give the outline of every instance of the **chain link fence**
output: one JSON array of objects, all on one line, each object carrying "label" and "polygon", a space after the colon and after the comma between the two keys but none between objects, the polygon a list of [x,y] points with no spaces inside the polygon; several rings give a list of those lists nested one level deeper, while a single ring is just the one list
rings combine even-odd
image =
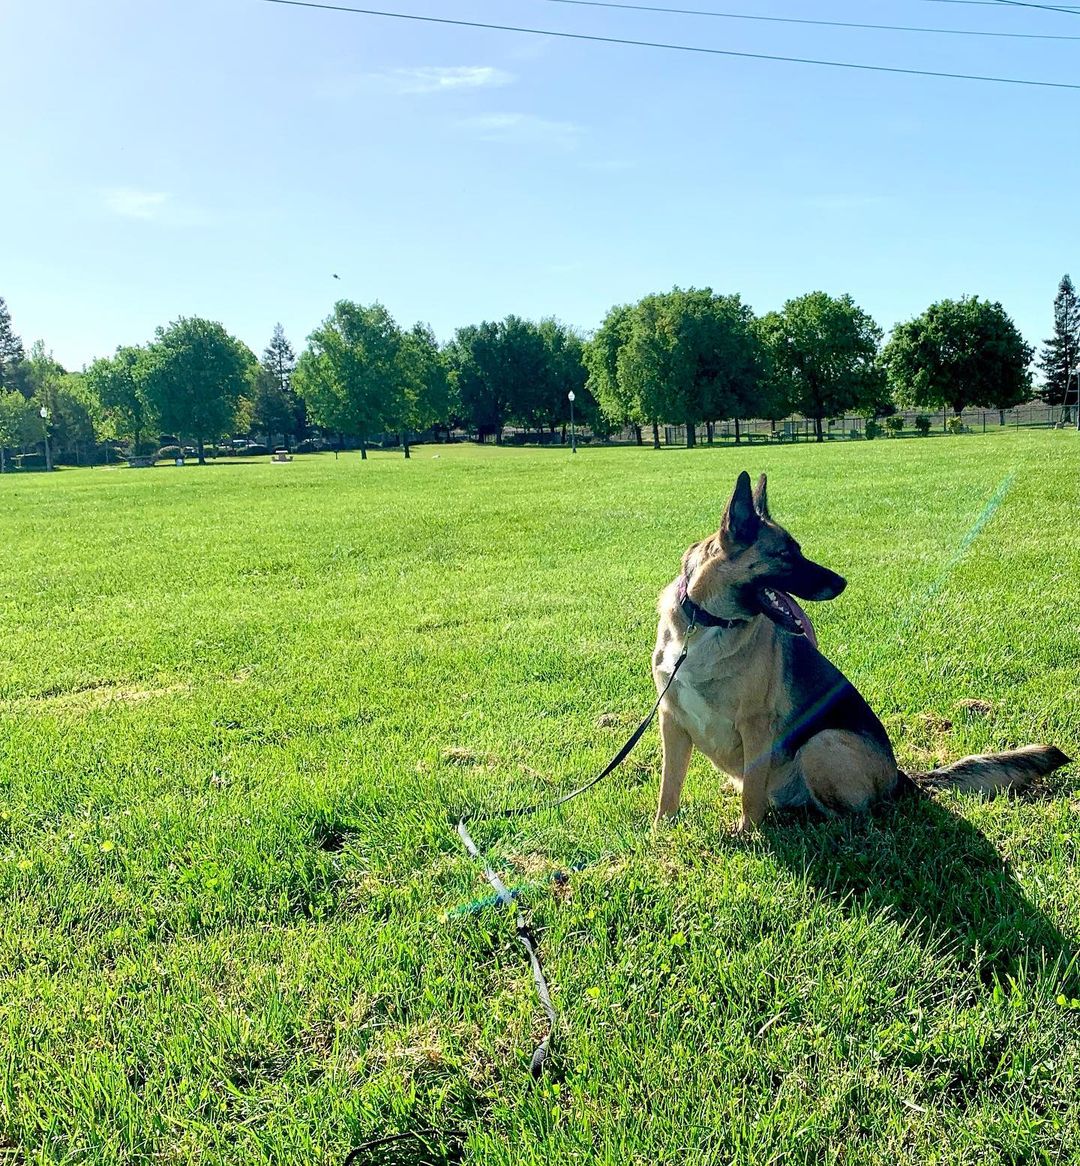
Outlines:
[{"label": "chain link fence", "polygon": [[[880,437],[916,437],[920,434],[915,422],[919,416],[929,419],[929,434],[999,432],[1004,428],[1072,428],[1075,424],[1075,409],[1029,402],[1008,411],[969,409],[960,413],[958,422],[952,411],[905,410],[894,415],[899,421],[899,429],[889,425],[885,419],[876,420]],[[711,425],[712,443],[733,444],[739,442],[793,443],[817,440],[813,419],[796,416],[776,421],[760,419],[741,421],[719,421]],[[844,416],[824,420],[823,435],[825,441],[866,440],[868,419],[861,416]],[[684,446],[688,443],[686,426],[660,425],[659,436],[662,445]],[[610,440],[620,443],[637,443],[637,433],[627,428]],[[709,425],[696,427],[697,444],[708,444],[710,440]],[[652,427],[642,427],[641,436],[642,444],[653,444]]]}]

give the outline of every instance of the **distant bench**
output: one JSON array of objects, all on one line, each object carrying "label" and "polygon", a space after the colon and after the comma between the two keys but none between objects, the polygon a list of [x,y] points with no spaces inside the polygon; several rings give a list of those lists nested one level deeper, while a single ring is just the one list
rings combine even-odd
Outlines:
[{"label": "distant bench", "polygon": [[279,463],[277,464],[287,463],[292,461],[292,455],[286,450],[276,450],[271,459],[272,463]]},{"label": "distant bench", "polygon": [[153,455],[141,455],[137,456],[128,456],[127,463],[130,468],[151,468],[155,465],[156,457]]}]

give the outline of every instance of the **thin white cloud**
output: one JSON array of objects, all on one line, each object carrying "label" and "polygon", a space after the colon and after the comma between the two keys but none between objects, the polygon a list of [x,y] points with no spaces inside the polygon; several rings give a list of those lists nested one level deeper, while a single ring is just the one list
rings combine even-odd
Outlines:
[{"label": "thin white cloud", "polygon": [[144,220],[151,220],[159,217],[169,201],[170,197],[167,193],[147,191],[129,187],[108,188],[102,192],[102,198],[106,209],[119,216]]},{"label": "thin white cloud", "polygon": [[583,127],[574,123],[546,119],[535,115],[518,113],[492,113],[460,119],[458,126],[485,141],[535,145],[542,144],[573,148],[578,145],[584,132]]},{"label": "thin white cloud", "polygon": [[462,92],[503,87],[516,81],[513,74],[491,66],[422,66],[420,67],[390,69],[379,72],[334,78],[320,84],[319,91],[321,96],[339,99],[351,97],[367,90],[399,96]]}]

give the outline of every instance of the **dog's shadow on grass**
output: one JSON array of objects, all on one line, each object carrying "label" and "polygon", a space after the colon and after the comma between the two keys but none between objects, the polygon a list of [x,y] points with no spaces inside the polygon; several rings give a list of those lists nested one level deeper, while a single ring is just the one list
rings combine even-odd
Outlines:
[{"label": "dog's shadow on grass", "polygon": [[1029,900],[996,847],[969,822],[930,797],[908,797],[864,819],[827,819],[811,814],[787,814],[765,828],[772,853],[796,873],[805,875],[814,888],[854,909],[876,913],[888,911],[894,918],[909,921],[919,936],[976,968],[985,983],[1016,976],[1023,967],[1056,966],[1065,992],[1080,993],[1080,968],[1076,968],[1077,942],[1068,937]]}]

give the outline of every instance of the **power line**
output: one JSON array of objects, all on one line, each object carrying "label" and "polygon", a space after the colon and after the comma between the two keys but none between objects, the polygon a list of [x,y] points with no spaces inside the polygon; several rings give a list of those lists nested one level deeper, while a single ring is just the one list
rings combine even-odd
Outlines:
[{"label": "power line", "polygon": [[1080,84],[939,71],[729,50],[700,46],[648,41],[488,23],[320,3],[310,0],[258,0],[265,3],[451,26],[508,32],[580,41],[648,48],[763,61],[801,64],[853,70],[993,83],[1032,87],[1080,91]]},{"label": "power line", "polygon": [[995,0],[996,3],[1008,6],[1015,7],[1040,10],[1070,14],[1075,14],[1079,11],[1076,7],[1067,5],[1049,5],[1036,3],[1026,2],[1026,0]]},{"label": "power line", "polygon": [[1080,35],[1045,34],[979,30],[950,29],[841,21],[722,12],[708,10],[664,7],[651,5],[615,2],[615,0],[541,0],[547,2],[582,7],[694,16],[734,20],[850,29],[891,31],[928,34],[1054,41],[1079,41]]},{"label": "power line", "polygon": [[1000,5],[1038,9],[1069,14],[1080,13],[1080,7],[1073,5],[1046,5],[1022,2],[1024,0],[921,0],[925,2],[955,4],[971,6],[996,7]]}]

